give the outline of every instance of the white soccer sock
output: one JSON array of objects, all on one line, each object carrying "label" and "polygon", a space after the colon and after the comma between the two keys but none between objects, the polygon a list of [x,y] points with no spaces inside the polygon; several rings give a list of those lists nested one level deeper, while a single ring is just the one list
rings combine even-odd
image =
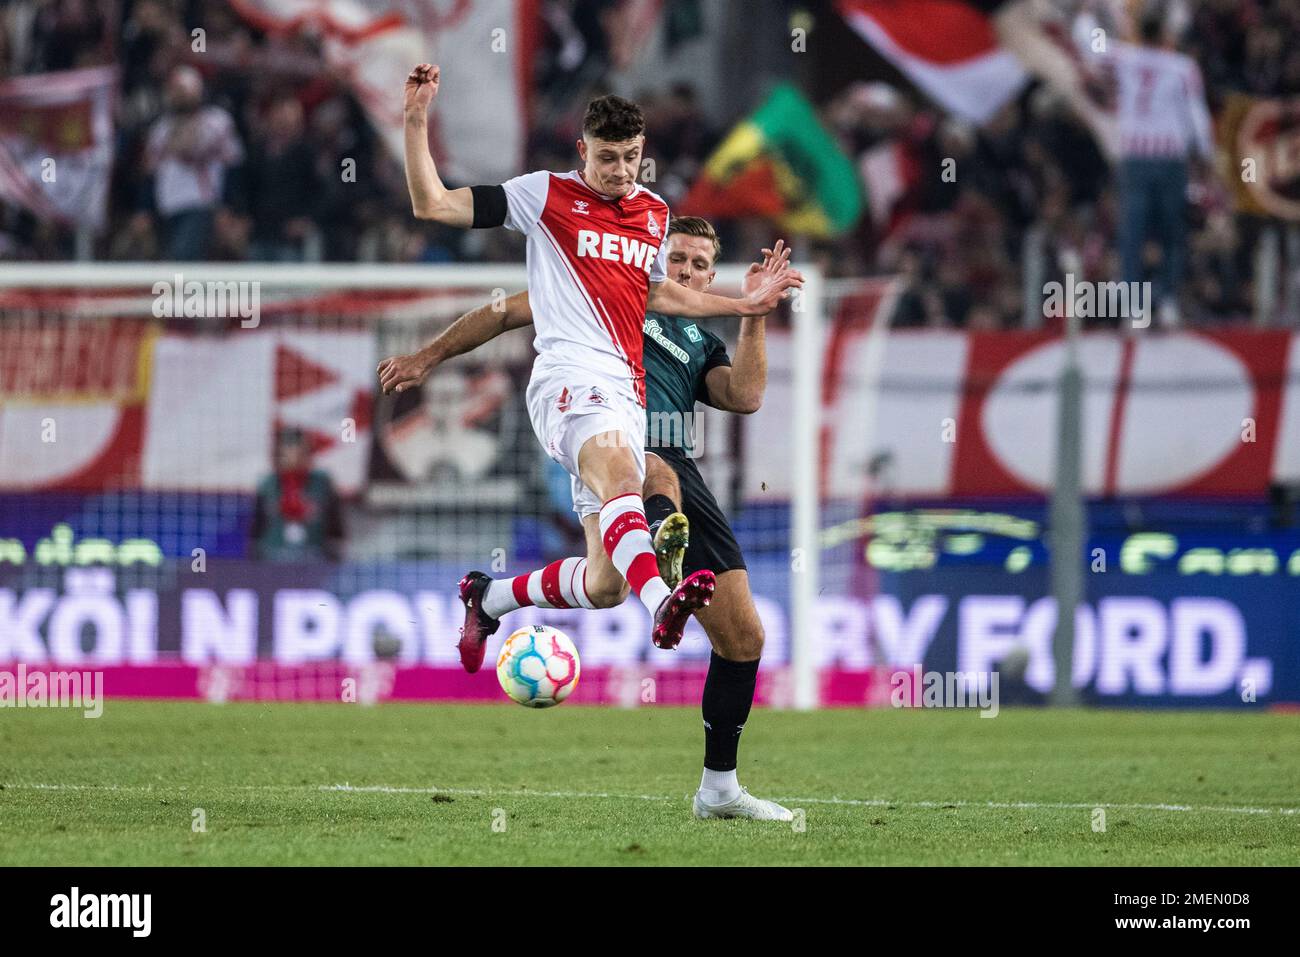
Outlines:
[{"label": "white soccer sock", "polygon": [[495,619],[526,605],[549,608],[596,607],[585,591],[586,558],[570,557],[524,575],[492,580],[484,594],[483,611]]},{"label": "white soccer sock", "polygon": [[512,586],[513,578],[491,580],[485,592],[482,603],[482,608],[484,612],[494,619],[499,619],[504,615],[521,607],[515,598]]},{"label": "white soccer sock", "polygon": [[724,771],[716,771],[704,767],[700,788],[701,796],[705,803],[713,805],[728,803],[741,795],[736,770]]},{"label": "white soccer sock", "polygon": [[[593,609],[597,607],[587,594],[585,586],[585,575],[588,564],[588,559],[584,557],[577,559],[566,559],[562,571],[560,580],[561,592],[569,607],[580,607],[588,609]],[[571,567],[570,562],[574,563]]]},{"label": "white soccer sock", "polygon": [[672,593],[659,574],[652,538],[649,532],[642,500],[638,493],[625,493],[605,502],[599,514],[599,524],[605,549],[617,569],[653,616],[664,600]]}]

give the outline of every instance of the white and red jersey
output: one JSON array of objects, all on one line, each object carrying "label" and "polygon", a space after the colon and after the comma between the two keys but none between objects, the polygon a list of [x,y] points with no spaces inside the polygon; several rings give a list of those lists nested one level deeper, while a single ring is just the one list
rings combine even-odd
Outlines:
[{"label": "white and red jersey", "polygon": [[1212,123],[1206,102],[1199,68],[1192,58],[1176,51],[1116,42],[1110,61],[1116,74],[1118,123],[1121,157],[1184,159],[1192,152],[1206,158],[1213,156]]},{"label": "white and red jersey", "polygon": [[663,199],[638,184],[623,198],[611,198],[590,188],[577,171],[560,174],[539,170],[502,183],[508,201],[505,225],[526,235],[529,298],[536,332],[534,345],[539,355],[535,368],[571,366],[627,382],[631,395],[643,406],[645,399],[642,335],[649,285],[666,280],[666,241],[669,211]]}]

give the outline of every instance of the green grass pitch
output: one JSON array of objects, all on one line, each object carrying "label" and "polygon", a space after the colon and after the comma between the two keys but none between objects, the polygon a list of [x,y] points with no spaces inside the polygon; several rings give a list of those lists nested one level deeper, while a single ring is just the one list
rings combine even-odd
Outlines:
[{"label": "green grass pitch", "polygon": [[[108,701],[100,719],[84,719],[77,710],[0,710],[0,865],[573,864],[1294,865],[1300,856],[1300,716],[1282,714],[1009,710],[986,720],[973,711],[754,711],[742,740],[740,778],[756,794],[802,809],[802,829],[779,823],[693,820],[688,799],[698,781],[703,745],[698,710],[650,706],[628,711],[565,706],[540,713],[507,705],[225,704]],[[1097,806],[1105,809],[1105,830],[1093,830]]]}]

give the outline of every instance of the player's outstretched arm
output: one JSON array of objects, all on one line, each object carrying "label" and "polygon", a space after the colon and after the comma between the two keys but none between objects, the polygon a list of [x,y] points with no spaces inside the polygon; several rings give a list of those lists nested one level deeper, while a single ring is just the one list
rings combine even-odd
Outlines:
[{"label": "player's outstretched arm", "polygon": [[[742,414],[752,414],[761,407],[767,380],[767,368],[765,342],[765,317],[742,317],[734,356],[731,365],[718,365],[709,370],[705,377],[709,405],[722,410]],[[759,286],[767,275],[778,270],[790,254],[779,239],[773,249],[763,249],[763,262],[751,264],[742,283],[742,293],[748,293]]]},{"label": "player's outstretched arm", "polygon": [[670,315],[691,318],[705,318],[723,316],[763,316],[772,311],[780,301],[788,297],[791,289],[802,287],[803,275],[789,266],[789,249],[783,249],[771,268],[763,267],[760,281],[740,298],[730,298],[695,291],[678,283],[666,280],[650,286],[646,309]]},{"label": "player's outstretched arm", "polygon": [[527,290],[506,298],[502,304],[486,304],[460,316],[427,346],[417,352],[388,358],[379,364],[377,371],[383,393],[399,393],[422,383],[435,368],[446,360],[471,351],[507,331],[531,324],[533,320]]},{"label": "player's outstretched arm", "polygon": [[440,85],[440,69],[437,65],[420,64],[411,71],[406,81],[404,96],[404,124],[405,172],[414,215],[421,219],[428,219],[459,227],[470,227],[473,223],[473,200],[471,191],[467,186],[449,191],[440,179],[428,147],[427,113]]}]

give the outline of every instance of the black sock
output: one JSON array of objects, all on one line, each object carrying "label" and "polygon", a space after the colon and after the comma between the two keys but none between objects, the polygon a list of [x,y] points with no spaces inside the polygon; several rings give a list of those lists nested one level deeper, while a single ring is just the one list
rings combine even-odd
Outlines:
[{"label": "black sock", "polygon": [[667,517],[678,510],[674,502],[666,495],[659,494],[650,497],[644,501],[645,511],[648,524],[652,536]]},{"label": "black sock", "polygon": [[754,696],[759,660],[740,662],[725,659],[712,652],[702,698],[702,712],[705,725],[705,768],[716,771],[736,770],[739,737],[750,712]]}]

